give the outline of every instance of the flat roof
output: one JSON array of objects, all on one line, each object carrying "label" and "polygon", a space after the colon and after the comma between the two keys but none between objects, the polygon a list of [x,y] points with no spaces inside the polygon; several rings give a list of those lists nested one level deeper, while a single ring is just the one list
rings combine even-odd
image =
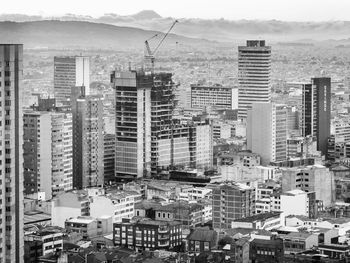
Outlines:
[{"label": "flat roof", "polygon": [[91,217],[74,217],[76,218],[71,218],[66,220],[65,222],[74,223],[81,223],[88,224],[93,222],[94,220],[95,222],[95,219]]},{"label": "flat roof", "polygon": [[51,215],[40,211],[30,211],[24,213],[24,225],[32,224],[37,223],[49,221],[51,221]]},{"label": "flat roof", "polygon": [[281,213],[282,212],[270,212],[266,213],[262,213],[258,214],[248,217],[237,219],[233,220],[233,222],[253,222],[257,221],[264,220],[275,217],[279,217]]}]

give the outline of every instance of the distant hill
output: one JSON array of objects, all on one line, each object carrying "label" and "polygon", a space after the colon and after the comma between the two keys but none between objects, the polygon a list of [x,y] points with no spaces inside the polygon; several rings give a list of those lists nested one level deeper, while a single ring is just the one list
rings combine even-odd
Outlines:
[{"label": "distant hill", "polygon": [[157,19],[162,18],[159,14],[152,10],[144,10],[142,11],[137,13],[133,15],[130,16],[134,18],[136,19],[141,20]]},{"label": "distant hill", "polygon": [[[316,41],[341,40],[350,38],[350,21],[299,22],[272,20],[238,20],[216,19],[178,18],[180,22],[175,27],[173,33],[190,38],[202,38],[221,42],[240,43],[245,39],[260,38],[266,39],[268,43],[275,42],[286,42],[290,43],[303,42],[302,39],[308,39],[308,42]],[[109,24],[121,27],[130,27],[163,32],[167,30],[175,19],[171,17],[163,17],[152,10],[145,10],[135,14],[124,16],[114,13],[109,13],[99,17],[70,14],[58,17],[27,16],[22,14],[0,14],[0,21],[9,21],[26,22],[42,20],[79,21]]]},{"label": "distant hill", "polygon": [[[47,20],[45,21],[23,22],[0,22],[0,29],[1,41],[4,43],[23,43],[26,48],[44,47],[53,48],[90,48],[113,49],[138,49],[143,48],[144,41],[159,32],[129,27],[123,27],[106,24],[80,21],[55,21]],[[185,37],[173,34],[170,34],[166,44],[175,45],[176,41],[193,45],[211,43],[206,40]]]}]

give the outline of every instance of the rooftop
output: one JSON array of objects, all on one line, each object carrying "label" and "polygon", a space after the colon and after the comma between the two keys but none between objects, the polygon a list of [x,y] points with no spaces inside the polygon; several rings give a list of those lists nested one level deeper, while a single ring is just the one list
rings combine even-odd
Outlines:
[{"label": "rooftop", "polygon": [[188,237],[189,240],[200,241],[214,242],[217,236],[217,235],[216,231],[208,229],[195,229]]},{"label": "rooftop", "polygon": [[50,214],[42,213],[44,212],[33,210],[35,211],[29,211],[24,213],[24,225],[32,224],[37,223],[51,221],[51,216]]},{"label": "rooftop", "polygon": [[237,219],[234,220],[234,222],[253,222],[266,220],[272,218],[279,217],[281,213],[282,212],[269,212],[267,213],[262,213],[258,214],[248,217]]},{"label": "rooftop", "polygon": [[77,216],[79,217],[71,218],[67,219],[66,222],[67,223],[76,223],[89,224],[97,220],[92,217],[86,216]]}]

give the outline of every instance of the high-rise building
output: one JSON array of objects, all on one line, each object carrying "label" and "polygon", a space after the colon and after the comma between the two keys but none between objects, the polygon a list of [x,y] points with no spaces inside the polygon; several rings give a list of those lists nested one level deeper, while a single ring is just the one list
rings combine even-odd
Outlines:
[{"label": "high-rise building", "polygon": [[43,200],[51,199],[52,195],[52,176],[51,172],[52,160],[52,131],[51,129],[52,125],[50,112],[37,112],[30,110],[23,113],[23,129],[24,127],[23,136],[24,142],[23,146],[24,168],[24,194],[28,197]]},{"label": "high-rise building", "polygon": [[23,45],[19,44],[0,44],[0,77],[1,93],[0,97],[2,112],[0,130],[1,143],[0,148],[0,155],[1,159],[0,168],[1,177],[0,184],[0,193],[2,201],[0,205],[1,210],[0,217],[0,262],[14,262],[21,263],[24,259],[24,246],[23,219],[24,215],[23,208],[23,128],[22,101],[22,97],[23,53]]},{"label": "high-rise building", "polygon": [[[202,124],[189,124],[173,120],[174,100],[174,86],[171,73],[165,73],[147,74],[142,71],[113,72],[111,78],[115,90],[116,102],[116,159],[115,163],[116,167],[116,177],[126,179],[131,179],[146,176],[156,175],[160,171],[178,165],[196,167],[211,167],[212,163],[212,131],[210,123]],[[203,129],[207,129],[204,138],[210,137],[204,146],[200,138],[195,134],[203,134]]]},{"label": "high-rise building", "polygon": [[222,184],[217,187],[213,189],[213,209],[213,228],[218,231],[230,228],[233,220],[246,217],[253,215],[254,211],[255,194],[255,189],[246,185],[238,183],[234,183],[230,184]]},{"label": "high-rise building", "polygon": [[302,88],[302,134],[304,137],[309,136],[315,137],[317,141],[317,150],[321,152],[323,156],[327,154],[327,142],[330,135],[331,94],[331,79],[326,77],[320,78],[312,78],[311,84],[304,84]]},{"label": "high-rise building", "polygon": [[286,106],[273,103],[253,103],[251,109],[248,110],[247,123],[247,148],[253,152],[259,154],[261,157],[261,161],[264,166],[272,162],[283,161],[287,159],[287,111]]},{"label": "high-rise building", "polygon": [[271,98],[270,73],[271,71],[271,46],[265,46],[265,40],[248,40],[246,46],[238,46],[238,85],[239,90],[238,95],[238,118],[246,118],[248,110],[253,102],[270,102]]},{"label": "high-rise building", "polygon": [[58,104],[69,105],[70,96],[72,87],[79,86],[86,86],[86,94],[89,95],[90,93],[89,86],[90,88],[89,69],[89,57],[83,56],[55,56],[54,59],[54,91],[56,100]]},{"label": "high-rise building", "polygon": [[115,181],[115,134],[104,134],[104,178],[105,182]]},{"label": "high-rise building", "polygon": [[211,86],[195,85],[191,85],[191,108],[204,108],[209,106],[213,106],[219,109],[228,109],[230,110],[238,108],[238,89],[234,87],[224,87],[218,84]]},{"label": "high-rise building", "polygon": [[[39,101],[39,106],[35,108],[37,110],[26,110],[24,114],[24,147],[24,193],[28,196],[42,200],[46,200],[58,194],[72,189],[72,157],[73,153],[72,148],[72,113],[65,111],[60,111],[53,106],[48,108],[44,107]],[[46,104],[45,98],[40,100]]]},{"label": "high-rise building", "polygon": [[116,118],[116,140],[115,144],[116,150],[115,169],[116,177],[127,179],[139,178],[150,174],[151,150],[151,105],[150,101],[151,95],[151,90],[153,83],[153,76],[142,71],[129,71],[121,72],[117,71],[112,73],[111,80],[115,88]]},{"label": "high-rise building", "polygon": [[103,122],[103,97],[96,95],[85,95],[85,87],[74,87],[72,90],[71,103],[72,107],[73,127],[73,187],[79,189],[94,186],[100,186],[104,184],[104,171],[103,167],[104,153]]}]

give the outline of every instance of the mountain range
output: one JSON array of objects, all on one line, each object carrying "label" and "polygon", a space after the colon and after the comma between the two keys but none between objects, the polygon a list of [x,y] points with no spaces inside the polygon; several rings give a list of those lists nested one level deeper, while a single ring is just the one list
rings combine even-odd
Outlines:
[{"label": "mountain range", "polygon": [[[163,17],[152,10],[145,10],[138,13],[126,16],[110,13],[97,17],[68,14],[57,17],[30,16],[19,14],[6,14],[0,15],[0,34],[7,41],[21,41],[32,46],[75,46],[90,47],[91,45],[103,48],[141,48],[144,41],[158,32],[166,32],[175,19],[171,17]],[[293,22],[273,20],[236,20],[216,19],[212,20],[206,19],[180,18],[171,35],[169,41],[185,44],[207,44],[211,41],[224,42],[233,44],[242,43],[246,39],[266,39],[268,43],[291,42],[309,43],[318,42],[329,42],[335,45],[350,45],[350,21],[301,22]]]},{"label": "mountain range", "polygon": [[[159,31],[145,30],[137,28],[116,26],[108,24],[79,21],[41,20],[43,21],[21,22],[12,22],[8,21],[0,22],[0,33],[2,43],[23,43],[26,48],[91,48],[120,50],[129,49],[138,49],[143,48],[145,40],[157,34],[161,35]],[[190,38],[174,34],[169,34],[168,43],[174,45],[180,42],[187,45],[201,45],[210,44],[210,41],[202,39]]]}]

